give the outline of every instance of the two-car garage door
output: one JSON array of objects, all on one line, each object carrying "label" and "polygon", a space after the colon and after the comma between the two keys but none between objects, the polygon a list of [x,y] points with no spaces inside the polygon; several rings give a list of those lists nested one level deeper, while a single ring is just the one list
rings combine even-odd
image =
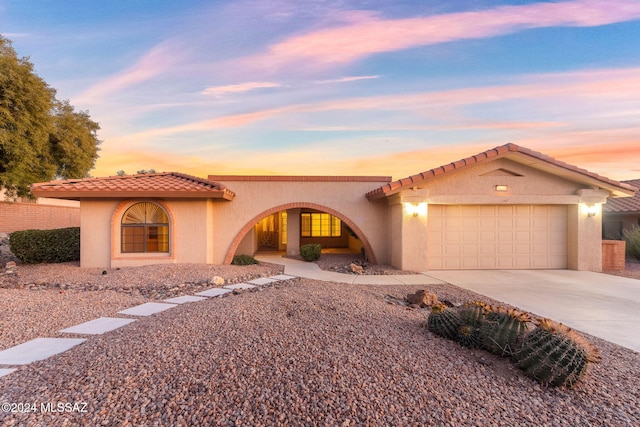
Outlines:
[{"label": "two-car garage door", "polygon": [[530,269],[567,268],[567,207],[562,205],[432,205],[428,209],[428,255],[429,269]]}]

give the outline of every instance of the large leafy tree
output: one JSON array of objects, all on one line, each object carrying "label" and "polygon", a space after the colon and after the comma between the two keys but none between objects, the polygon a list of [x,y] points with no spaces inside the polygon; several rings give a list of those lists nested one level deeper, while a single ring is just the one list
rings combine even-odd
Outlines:
[{"label": "large leafy tree", "polygon": [[10,195],[27,196],[31,183],[51,180],[56,177],[63,178],[84,178],[95,164],[100,142],[97,138],[98,124],[91,120],[87,112],[78,112],[66,101],[58,101],[55,97],[56,91],[35,73],[33,65],[28,58],[19,58],[8,40],[0,35],[0,187],[4,187]]}]

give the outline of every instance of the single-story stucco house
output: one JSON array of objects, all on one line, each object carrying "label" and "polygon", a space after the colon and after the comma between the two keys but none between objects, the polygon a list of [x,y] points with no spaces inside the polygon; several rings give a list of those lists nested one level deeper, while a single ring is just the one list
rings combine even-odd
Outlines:
[{"label": "single-story stucco house", "polygon": [[602,206],[608,198],[631,197],[638,188],[587,171],[518,145],[508,144],[396,181],[381,176],[236,176],[210,175],[207,180],[174,172],[57,181],[35,184],[31,188],[35,196],[79,200],[81,207],[81,267],[117,267],[164,263],[230,263],[235,254],[253,254],[259,250],[279,250],[297,256],[301,245],[315,241],[326,247],[346,247],[364,251],[370,262],[388,264],[405,270],[422,271],[440,269],[567,269],[601,271]]},{"label": "single-story stucco house", "polygon": [[[623,230],[629,230],[636,226],[640,226],[640,192],[638,192],[632,197],[610,199],[607,204],[603,206],[603,239],[621,239]],[[633,179],[635,180],[621,181],[624,184],[630,185],[640,189],[640,179]]]}]

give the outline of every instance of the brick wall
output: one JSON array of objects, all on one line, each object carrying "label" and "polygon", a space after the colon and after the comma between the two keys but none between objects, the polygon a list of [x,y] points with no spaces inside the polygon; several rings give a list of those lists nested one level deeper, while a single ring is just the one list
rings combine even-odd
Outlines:
[{"label": "brick wall", "polygon": [[42,205],[33,203],[9,202],[0,202],[0,232],[7,233],[20,230],[33,229],[51,229],[80,226],[80,207]]},{"label": "brick wall", "polygon": [[623,240],[602,240],[602,253],[603,257],[602,266],[602,270],[621,271],[625,269],[625,256],[626,242]]}]

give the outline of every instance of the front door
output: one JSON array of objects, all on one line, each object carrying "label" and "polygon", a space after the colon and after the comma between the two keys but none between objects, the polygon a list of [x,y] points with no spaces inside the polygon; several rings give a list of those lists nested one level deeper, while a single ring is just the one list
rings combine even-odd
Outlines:
[{"label": "front door", "polygon": [[258,250],[278,250],[278,223],[276,215],[272,214],[263,219],[258,223],[257,228],[258,246]]}]

